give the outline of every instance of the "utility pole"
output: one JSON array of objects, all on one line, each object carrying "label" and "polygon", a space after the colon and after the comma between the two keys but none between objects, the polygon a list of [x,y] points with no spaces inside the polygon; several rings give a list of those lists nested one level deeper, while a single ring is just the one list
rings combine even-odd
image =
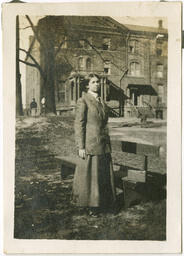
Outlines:
[{"label": "utility pole", "polygon": [[19,60],[19,17],[17,14],[16,19],[16,116],[21,116],[23,115],[22,102],[22,95],[21,82],[20,77],[21,77],[20,73]]}]

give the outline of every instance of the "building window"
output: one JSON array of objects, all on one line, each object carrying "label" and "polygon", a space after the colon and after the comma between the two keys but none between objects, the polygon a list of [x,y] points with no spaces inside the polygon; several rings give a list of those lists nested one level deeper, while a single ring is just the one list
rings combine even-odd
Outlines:
[{"label": "building window", "polygon": [[84,58],[82,57],[81,56],[78,60],[78,69],[80,70],[84,70]]},{"label": "building window", "polygon": [[156,55],[158,56],[162,56],[162,49],[158,48],[156,50]]},{"label": "building window", "polygon": [[141,70],[140,69],[140,64],[137,62],[134,62],[130,63],[130,75],[133,76],[140,76],[141,71],[140,73]]},{"label": "building window", "polygon": [[104,74],[109,75],[111,74],[111,65],[110,61],[106,61],[104,64]]},{"label": "building window", "polygon": [[85,49],[92,49],[91,44],[92,46],[93,41],[91,36],[89,37],[87,37],[87,42],[85,42]]},{"label": "building window", "polygon": [[129,52],[133,54],[138,53],[139,43],[137,40],[130,40],[129,43]]},{"label": "building window", "polygon": [[162,55],[163,41],[161,39],[157,39],[156,42],[156,55],[158,56],[162,56]]},{"label": "building window", "polygon": [[163,65],[161,64],[157,64],[157,78],[163,78]]},{"label": "building window", "polygon": [[92,49],[91,44],[92,46],[92,37],[90,37],[92,36],[88,37],[87,36],[86,41],[81,39],[80,41],[79,39],[79,47],[85,49],[90,50],[88,49]]},{"label": "building window", "polygon": [[87,71],[91,71],[92,64],[91,63],[91,59],[89,58],[87,58],[86,63],[86,69]]},{"label": "building window", "polygon": [[111,39],[109,38],[104,38],[103,40],[102,49],[105,50],[109,50],[110,48]]},{"label": "building window", "polygon": [[163,103],[164,99],[164,88],[163,84],[158,84],[158,103],[160,103],[158,104]]}]

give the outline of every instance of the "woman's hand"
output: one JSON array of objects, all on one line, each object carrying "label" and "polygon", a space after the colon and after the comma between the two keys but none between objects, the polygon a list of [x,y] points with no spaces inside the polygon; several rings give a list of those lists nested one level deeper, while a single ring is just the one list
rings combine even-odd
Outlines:
[{"label": "woman's hand", "polygon": [[79,149],[79,157],[83,159],[85,159],[86,154],[85,149]]}]

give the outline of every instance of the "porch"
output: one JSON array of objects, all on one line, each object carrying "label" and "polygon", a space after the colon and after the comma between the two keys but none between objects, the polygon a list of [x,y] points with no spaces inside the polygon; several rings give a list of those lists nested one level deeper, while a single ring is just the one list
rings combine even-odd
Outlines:
[{"label": "porch", "polygon": [[[62,100],[61,102],[57,102],[56,107],[57,114],[60,115],[62,111],[63,112],[74,109],[78,99],[81,97],[84,92],[87,92],[88,88],[87,80],[86,80],[84,75],[78,74],[74,74],[67,79],[64,84],[61,91],[62,96]],[[111,80],[106,77],[108,76],[100,76],[100,95],[102,99],[106,102],[110,109],[110,116],[113,117],[118,117],[123,116],[124,112],[124,103],[127,98],[125,95],[123,90],[118,86],[114,84]]]},{"label": "porch", "polygon": [[128,100],[126,100],[125,105],[125,116],[128,117],[133,117],[141,115],[146,115],[146,116],[151,118],[155,117],[155,110],[157,98],[158,95],[156,91],[152,86],[153,85],[141,84],[129,84],[126,89],[126,93],[128,97]]}]

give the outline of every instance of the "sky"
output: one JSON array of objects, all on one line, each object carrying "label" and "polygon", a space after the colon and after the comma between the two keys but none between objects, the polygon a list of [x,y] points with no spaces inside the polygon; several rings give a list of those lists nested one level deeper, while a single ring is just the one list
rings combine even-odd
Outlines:
[{"label": "sky", "polygon": [[111,17],[113,18],[119,22],[119,23],[126,24],[136,25],[145,26],[154,27],[158,27],[158,20],[162,19],[163,21],[163,28],[167,28],[167,20],[163,17],[133,17],[128,16],[124,17]]}]

